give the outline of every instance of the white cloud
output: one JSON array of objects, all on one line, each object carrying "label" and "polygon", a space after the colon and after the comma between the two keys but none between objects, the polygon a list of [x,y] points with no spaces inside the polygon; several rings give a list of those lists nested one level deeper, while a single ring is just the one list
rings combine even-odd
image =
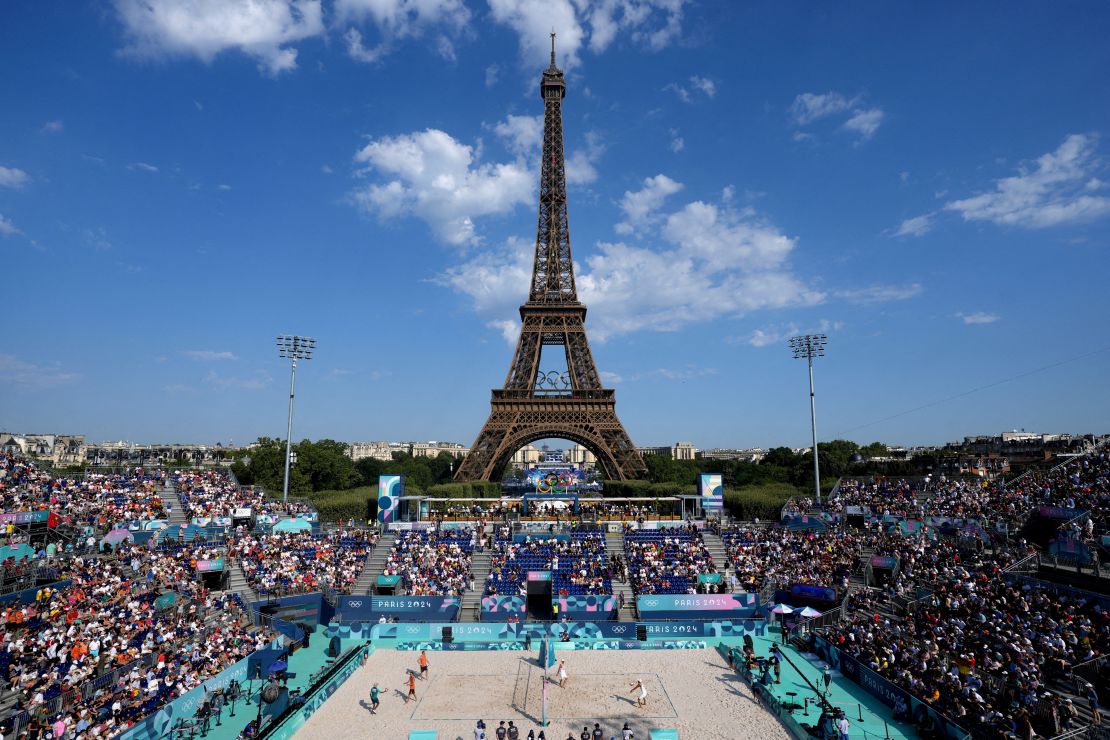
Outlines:
[{"label": "white cloud", "polygon": [[505,143],[506,147],[515,157],[526,160],[534,160],[538,162],[542,151],[543,129],[543,115],[509,115],[506,119],[494,125],[492,129]]},{"label": "white cloud", "polygon": [[497,82],[499,78],[500,70],[499,66],[496,64],[489,64],[485,70],[485,86],[488,88],[492,88]]},{"label": "white cloud", "polygon": [[[352,192],[352,199],[359,207],[384,219],[415,215],[428,223],[441,240],[456,246],[480,242],[474,222],[477,217],[507,213],[518,205],[532,203],[537,171],[542,149],[543,117],[510,115],[505,119],[488,127],[502,140],[512,159],[503,163],[484,163],[479,161],[481,149],[460,142],[445,132],[433,129],[374,140],[356,154],[356,162],[365,165],[358,175],[376,174],[382,179]],[[580,185],[595,181],[598,175],[595,165],[605,149],[595,132],[587,132],[583,146],[571,150],[564,164],[568,185]]]},{"label": "white cloud", "polygon": [[61,133],[64,129],[64,124],[62,120],[52,120],[44,123],[41,129],[42,133]]},{"label": "white cloud", "polygon": [[10,168],[0,165],[0,187],[6,187],[16,189],[22,188],[30,179],[29,175],[23,170],[16,168]]},{"label": "white cloud", "polygon": [[333,174],[334,171],[332,167],[326,164],[321,166],[321,173],[328,175]]},{"label": "white cloud", "polygon": [[586,133],[584,146],[575,148],[565,162],[565,172],[568,185],[575,185],[588,184],[597,180],[598,174],[595,165],[604,151],[604,146],[600,143],[600,139],[596,133],[591,131]]},{"label": "white cloud", "polygon": [[835,297],[845,300],[851,303],[863,305],[911,299],[919,296],[924,290],[922,285],[917,283],[899,286],[895,285],[874,285],[866,288],[838,290],[834,293]]},{"label": "white cloud", "polygon": [[671,152],[678,153],[683,151],[685,145],[684,138],[680,136],[677,136],[671,139],[670,146]]},{"label": "white cloud", "polygon": [[[714,82],[707,78],[696,76],[690,76],[689,82],[693,89],[703,94],[709,98],[714,98],[716,91],[716,87]],[[683,103],[693,103],[694,96],[690,89],[677,83],[668,83],[663,89],[674,93]]]},{"label": "white cloud", "polygon": [[352,27],[347,30],[343,37],[346,43],[349,56],[354,60],[366,63],[373,63],[378,61],[388,53],[389,49],[385,44],[380,44],[372,48],[368,48],[363,45],[362,34],[356,29]]},{"label": "white cloud", "polygon": [[[860,96],[850,98],[836,91],[831,91],[823,94],[803,93],[796,96],[789,110],[793,123],[797,126],[805,126],[822,119],[841,116],[848,113],[848,117],[842,124],[842,128],[857,134],[863,139],[870,139],[879,128],[885,115],[879,107],[859,108]],[[812,134],[801,132],[794,132],[794,141],[801,141],[813,138]]]},{"label": "white cloud", "polygon": [[217,186],[217,190],[224,191],[229,191],[233,189],[230,185],[223,183],[222,183]]},{"label": "white cloud", "polygon": [[487,0],[494,21],[510,28],[518,34],[522,61],[527,69],[534,69],[537,64],[548,59],[550,51],[549,33],[554,29],[557,34],[558,64],[568,71],[581,64],[581,53],[586,45],[593,54],[603,53],[622,34],[634,43],[656,51],[667,47],[680,35],[684,8],[688,0]]},{"label": "white cloud", "polygon": [[361,22],[369,18],[387,37],[400,38],[416,36],[433,26],[444,26],[460,29],[470,21],[471,15],[462,0],[335,0],[335,14],[342,23]]},{"label": "white cloud", "polygon": [[239,359],[235,354],[229,351],[201,350],[183,351],[185,356],[198,361],[234,361]]},{"label": "white cloud", "polygon": [[[675,331],[688,324],[765,309],[821,303],[825,295],[803,285],[790,271],[785,261],[795,242],[748,211],[738,211],[726,205],[695,201],[676,211],[660,215],[662,243],[648,247],[618,243],[603,243],[576,268],[578,295],[590,308],[590,332],[597,340],[638,330]],[[441,275],[438,281],[471,298],[478,314],[488,316],[490,325],[502,329],[507,339],[515,339],[520,322],[510,318],[525,294],[531,273],[534,245],[513,239],[499,248],[486,251]]]},{"label": "white cloud", "polygon": [[145,57],[194,56],[209,64],[221,52],[235,50],[255,58],[263,71],[273,75],[296,68],[297,50],[289,45],[323,33],[321,0],[115,0],[116,12],[124,27],[129,43],[124,53]]},{"label": "white cloud", "polygon": [[961,318],[965,325],[989,324],[999,321],[1001,317],[995,314],[983,312],[974,312],[976,313],[966,314],[960,313],[956,314],[957,318]]},{"label": "white cloud", "polygon": [[158,167],[145,162],[138,162],[128,165],[128,169],[137,170],[152,173],[156,173],[160,170]]},{"label": "white cloud", "polygon": [[790,111],[794,121],[798,125],[806,125],[822,118],[845,112],[852,107],[855,101],[835,91],[831,91],[824,94],[804,93],[797,95],[791,106]]},{"label": "white cloud", "polygon": [[965,221],[989,221],[999,225],[1009,225],[1027,228],[1043,228],[1061,224],[1083,222],[1110,215],[1110,196],[1095,194],[1106,186],[1093,175],[1099,164],[1095,157],[1096,137],[1082,134],[1074,134],[1067,137],[1055,151],[1042,155],[1031,165],[1021,165],[1017,175],[996,180],[994,190],[975,196],[945,203],[945,210],[959,213]]},{"label": "white cloud", "polygon": [[642,190],[636,191],[626,191],[619,205],[625,218],[615,226],[616,232],[623,235],[632,234],[659,220],[659,211],[667,197],[681,191],[683,185],[662,174],[644,179]]},{"label": "white cloud", "polygon": [[663,88],[664,91],[674,92],[681,102],[688,103],[692,102],[691,96],[688,90],[684,87],[676,83],[670,83]]},{"label": "white cloud", "polygon": [[609,385],[612,385],[621,383],[623,379],[621,375],[617,373],[603,370],[599,370],[599,375],[602,382]]},{"label": "white cloud", "polygon": [[475,217],[506,213],[516,206],[530,202],[534,175],[521,159],[506,163],[479,163],[474,147],[461,143],[441,130],[429,129],[425,131],[373,140],[356,154],[355,161],[366,166],[362,174],[374,173],[385,179],[354,191],[352,198],[359,207],[384,219],[412,213],[427,222],[439,238],[452,245],[472,244],[479,241],[473,221]]},{"label": "white cloud", "polygon": [[230,377],[222,375],[211,369],[205,376],[203,380],[206,385],[222,390],[232,389],[258,391],[266,389],[272,381],[272,377],[265,370],[260,370],[251,375],[244,377]]},{"label": "white cloud", "polygon": [[557,34],[557,51],[559,65],[570,71],[579,64],[579,53],[587,35],[571,0],[488,0],[492,18],[497,23],[507,26],[518,34],[522,62],[527,69],[535,70],[540,63],[545,65],[550,55],[550,33],[554,30]]},{"label": "white cloud", "polygon": [[42,365],[25,361],[12,354],[0,353],[0,384],[13,386],[25,390],[33,390],[49,388],[74,382],[80,378],[79,374],[63,370],[58,362]]},{"label": "white cloud", "polygon": [[0,214],[0,236],[10,236],[17,235],[22,233],[14,224],[13,222],[2,214]]},{"label": "white cloud", "polygon": [[714,82],[707,78],[696,76],[690,76],[690,83],[708,97],[713,98],[716,92],[716,87]]},{"label": "white cloud", "polygon": [[926,214],[911,218],[905,219],[894,233],[895,237],[906,236],[922,236],[932,230],[933,226],[932,220],[933,214]]},{"label": "white cloud", "polygon": [[760,348],[788,341],[790,337],[806,334],[826,333],[843,330],[844,322],[822,319],[818,325],[810,328],[802,329],[795,323],[776,325],[761,329],[756,329],[750,334],[744,337],[733,337],[725,340],[731,343],[744,343],[754,347]]},{"label": "white cloud", "polygon": [[883,110],[876,108],[854,111],[852,116],[844,123],[844,128],[860,134],[865,139],[871,138],[881,125],[884,115]]}]

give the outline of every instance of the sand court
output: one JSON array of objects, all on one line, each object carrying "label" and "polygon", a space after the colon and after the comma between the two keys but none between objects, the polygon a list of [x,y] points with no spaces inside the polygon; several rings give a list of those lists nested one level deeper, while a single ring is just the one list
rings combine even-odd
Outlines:
[{"label": "sand court", "polygon": [[[561,740],[599,721],[606,737],[619,736],[626,720],[638,739],[647,740],[651,728],[677,728],[681,737],[709,740],[732,738],[788,738],[787,733],[773,716],[766,712],[715,650],[560,651],[557,658],[567,660],[568,680],[564,688],[548,683],[547,727],[542,729],[543,673],[534,651],[429,652],[430,679],[416,682],[417,699],[406,704],[408,670],[416,671],[419,652],[379,650],[305,724],[296,737],[335,740],[367,737],[404,740],[412,729],[435,729],[440,740],[472,740],[476,720],[484,719],[490,736],[500,720],[513,720],[525,737],[528,730],[544,729],[547,740]],[[648,691],[647,707],[638,707],[631,685],[641,679]],[[370,715],[369,688],[375,681],[382,692],[378,714]],[[549,678],[555,680],[555,669],[548,670]]]}]

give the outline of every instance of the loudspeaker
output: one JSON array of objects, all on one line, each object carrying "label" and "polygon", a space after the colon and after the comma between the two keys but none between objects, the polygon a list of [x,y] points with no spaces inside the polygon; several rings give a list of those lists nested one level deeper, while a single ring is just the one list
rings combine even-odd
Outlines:
[{"label": "loudspeaker", "polygon": [[636,631],[638,641],[647,641],[647,632],[646,625],[640,623],[637,627],[637,633]]},{"label": "loudspeaker", "polygon": [[447,643],[451,643],[453,640],[453,634],[451,626],[443,626],[442,629],[442,642]]}]

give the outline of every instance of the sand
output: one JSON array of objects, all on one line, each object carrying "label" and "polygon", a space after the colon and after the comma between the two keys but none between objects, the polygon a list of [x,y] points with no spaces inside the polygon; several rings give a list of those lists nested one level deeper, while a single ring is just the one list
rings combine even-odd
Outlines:
[{"label": "sand", "polygon": [[[560,651],[558,657],[567,661],[568,682],[564,688],[549,683],[546,740],[564,740],[571,731],[576,739],[584,726],[600,722],[606,738],[618,737],[626,720],[638,740],[648,740],[651,728],[674,728],[683,740],[727,740],[737,738],[789,738],[784,728],[765,710],[714,649],[694,650]],[[499,721],[514,720],[524,740],[529,729],[540,730],[543,696],[543,672],[537,663],[535,651],[429,652],[430,679],[416,681],[417,699],[406,704],[407,670],[417,670],[417,652],[379,650],[316,712],[296,735],[297,740],[336,740],[355,739],[406,740],[411,730],[436,730],[439,740],[472,740],[476,719],[484,719],[490,739]],[[630,686],[639,678],[648,689],[647,707],[637,707]],[[375,681],[382,691],[377,715],[370,714],[369,688]]]}]

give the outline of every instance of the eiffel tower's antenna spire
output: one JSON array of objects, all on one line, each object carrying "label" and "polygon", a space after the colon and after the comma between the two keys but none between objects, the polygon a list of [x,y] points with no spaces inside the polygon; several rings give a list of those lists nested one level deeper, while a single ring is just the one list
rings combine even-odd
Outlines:
[{"label": "eiffel tower's antenna spire", "polygon": [[556,34],[553,29],[550,35],[551,39],[551,57],[550,68],[556,68],[556,63],[555,42]]}]

